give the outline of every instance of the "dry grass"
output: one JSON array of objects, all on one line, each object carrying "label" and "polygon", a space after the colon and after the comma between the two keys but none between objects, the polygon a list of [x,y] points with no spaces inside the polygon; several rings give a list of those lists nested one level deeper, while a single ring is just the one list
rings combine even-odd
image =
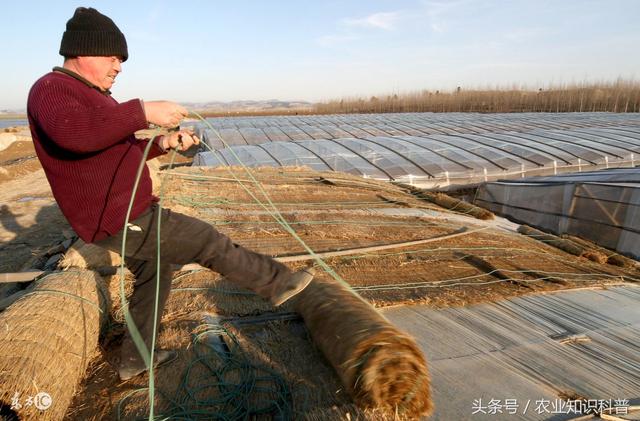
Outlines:
[{"label": "dry grass", "polygon": [[[277,309],[255,295],[242,290],[210,271],[203,270],[180,277],[176,273],[159,335],[158,347],[179,349],[179,360],[157,372],[156,386],[159,391],[156,413],[175,414],[180,411],[170,399],[187,399],[183,384],[195,385],[214,380],[209,373],[212,366],[221,363],[221,356],[207,355],[208,367],[199,362],[192,335],[203,328],[202,314],[209,314],[234,320],[225,326],[238,341],[230,355],[245,358],[246,376],[259,375],[266,366],[285,382],[290,393],[286,399],[295,420],[354,419],[381,420],[395,419],[381,410],[364,410],[356,407],[345,386],[327,358],[313,345],[306,327],[299,320],[240,323],[244,320],[288,316],[294,309],[290,302]],[[637,276],[637,272],[609,265],[600,265],[580,257],[569,255],[551,246],[517,234],[489,229],[469,235],[427,245],[363,255],[328,259],[326,263],[376,308],[414,302],[435,307],[458,306],[527,294],[619,282],[623,276]],[[466,223],[446,211],[439,219],[434,215],[435,205],[419,200],[394,186],[344,175],[330,175],[337,183],[328,184],[320,181],[320,174],[305,170],[260,169],[254,172],[274,201],[292,203],[279,206],[290,222],[316,221],[321,223],[293,227],[309,242],[318,246],[342,248],[430,237],[459,228]],[[190,175],[170,177],[167,206],[192,215],[205,218],[239,242],[254,245],[259,252],[288,253],[290,241],[260,208],[248,205],[250,198],[230,177],[226,169],[193,169],[180,169]],[[147,386],[148,378],[144,375],[122,384],[103,358],[97,358],[92,367],[66,418],[81,420],[116,419],[119,403],[124,420],[142,416],[149,410],[145,392],[136,393],[132,399],[125,399],[134,389]],[[361,206],[343,206],[349,202],[374,202],[368,206],[424,209],[429,212],[422,217],[390,216],[368,211]],[[220,396],[220,389],[202,390],[202,397],[209,402]],[[240,395],[239,406],[261,398],[248,392]],[[119,322],[122,318],[118,299],[114,299],[114,319]],[[111,280],[112,299],[117,297],[118,281]],[[184,197],[198,198],[197,203],[181,204]],[[328,281],[329,275],[321,271],[317,279]],[[468,224],[488,224],[469,217]],[[240,381],[242,376],[231,375],[228,380]],[[188,400],[189,408],[198,407],[197,402]],[[326,223],[337,220],[347,223],[340,225]],[[464,277],[463,284],[450,282]],[[265,414],[254,419],[269,419]]]},{"label": "dry grass", "polygon": [[121,264],[121,259],[119,254],[107,250],[93,244],[87,244],[79,238],[66,252],[59,264],[62,269],[66,270],[70,268],[78,268],[95,270],[107,266],[115,266]]},{"label": "dry grass", "polygon": [[497,89],[458,88],[451,92],[425,90],[411,93],[374,96],[367,98],[358,97],[333,100],[317,104],[315,111],[319,114],[350,113],[424,112],[480,112],[484,113],[535,112],[640,112],[640,81],[619,79],[612,82],[605,82],[553,85],[544,89],[531,89],[527,87],[514,87],[507,89],[495,88]]},{"label": "dry grass", "polygon": [[109,306],[100,276],[88,271],[77,271],[52,274],[37,282],[27,294],[0,314],[0,372],[2,376],[2,387],[0,391],[0,410],[3,414],[11,406],[13,397],[17,394],[23,402],[29,396],[35,396],[40,393],[48,393],[53,400],[50,408],[40,411],[33,405],[24,405],[16,410],[21,419],[57,420],[62,418],[89,363],[94,358],[102,316]]},{"label": "dry grass", "polygon": [[430,380],[424,355],[412,338],[392,325],[367,302],[363,300],[347,286],[334,280],[317,279],[295,298],[295,309],[301,314],[314,341],[335,369],[348,392],[361,407],[385,409],[391,413],[400,412],[414,418],[430,414],[433,408],[430,392]]}]

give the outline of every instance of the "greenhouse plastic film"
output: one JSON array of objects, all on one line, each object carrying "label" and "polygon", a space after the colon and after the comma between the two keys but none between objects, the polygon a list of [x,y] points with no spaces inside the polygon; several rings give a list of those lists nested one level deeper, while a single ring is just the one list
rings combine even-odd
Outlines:
[{"label": "greenhouse plastic film", "polygon": [[[599,172],[602,182],[572,182],[570,176],[546,177],[537,182],[530,178],[527,183],[503,182],[489,183],[480,187],[475,203],[505,217],[558,234],[569,234],[588,239],[606,247],[636,258],[640,258],[640,183],[617,183],[606,180],[625,174],[626,169]],[[587,176],[593,180],[598,173],[591,173]],[[577,180],[581,175],[576,175]]]}]

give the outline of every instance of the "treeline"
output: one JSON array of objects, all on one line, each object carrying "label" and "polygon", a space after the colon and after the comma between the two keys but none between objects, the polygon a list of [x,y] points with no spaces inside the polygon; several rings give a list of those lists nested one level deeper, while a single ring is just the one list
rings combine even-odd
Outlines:
[{"label": "treeline", "polygon": [[261,110],[235,110],[231,111],[213,110],[196,110],[200,115],[206,118],[223,117],[234,117],[257,116],[261,117],[287,115],[310,115],[319,113],[313,108],[309,107],[307,108],[284,108]]},{"label": "treeline", "polygon": [[479,112],[483,113],[540,112],[640,112],[640,81],[618,79],[614,82],[606,82],[559,85],[544,89],[533,90],[525,88],[497,89],[464,89],[460,87],[451,92],[422,90],[424,91],[397,95],[373,96],[369,98],[349,98],[316,104],[314,112],[320,114],[349,113],[427,112]]}]

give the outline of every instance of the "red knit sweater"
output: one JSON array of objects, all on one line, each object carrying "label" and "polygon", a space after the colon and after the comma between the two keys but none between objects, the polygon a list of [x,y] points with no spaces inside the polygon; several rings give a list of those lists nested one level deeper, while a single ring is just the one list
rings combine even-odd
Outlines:
[{"label": "red knit sweater", "polygon": [[[116,233],[123,228],[127,209],[132,193],[138,167],[148,140],[137,140],[132,133],[148,127],[141,101],[136,99],[120,104],[107,93],[102,92],[77,76],[52,71],[38,80],[33,86],[29,94],[27,108],[30,127],[35,149],[60,209],[80,238],[89,243],[94,242]],[[134,202],[130,220],[134,219],[158,199],[152,195],[152,184],[146,164]],[[155,141],[147,159],[152,159],[164,152]]]}]

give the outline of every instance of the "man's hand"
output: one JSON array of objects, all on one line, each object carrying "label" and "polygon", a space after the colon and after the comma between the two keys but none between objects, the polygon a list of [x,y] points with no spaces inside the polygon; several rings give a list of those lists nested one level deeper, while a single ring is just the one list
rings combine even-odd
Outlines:
[{"label": "man's hand", "polygon": [[168,101],[150,101],[148,102],[144,102],[144,109],[146,118],[148,122],[162,127],[169,128],[177,127],[180,123],[188,114],[187,109],[176,103]]},{"label": "man's hand", "polygon": [[182,129],[182,130],[165,135],[161,140],[161,145],[165,150],[172,149],[177,149],[183,151],[188,149],[194,145],[198,145],[200,142],[199,138],[194,134],[193,130],[189,129]]}]

